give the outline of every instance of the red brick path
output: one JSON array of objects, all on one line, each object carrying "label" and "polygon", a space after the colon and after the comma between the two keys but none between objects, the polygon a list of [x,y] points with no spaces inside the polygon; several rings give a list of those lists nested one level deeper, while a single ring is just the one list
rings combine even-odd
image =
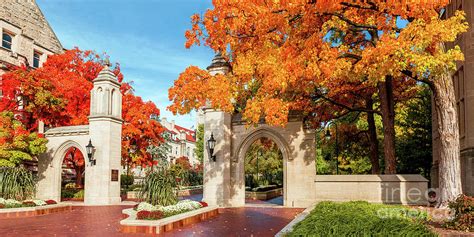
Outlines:
[{"label": "red brick path", "polygon": [[[122,209],[129,208],[128,206],[117,206],[83,207],[79,206],[70,211],[42,216],[17,219],[10,219],[0,220],[0,236],[97,236],[101,237],[112,236],[150,236],[142,234],[125,234],[119,233],[120,226],[119,221],[124,218],[121,213]],[[163,236],[264,236],[272,236],[281,229],[304,209],[268,208],[248,208],[242,208],[224,209],[220,215],[213,219],[209,220],[167,233]]]}]

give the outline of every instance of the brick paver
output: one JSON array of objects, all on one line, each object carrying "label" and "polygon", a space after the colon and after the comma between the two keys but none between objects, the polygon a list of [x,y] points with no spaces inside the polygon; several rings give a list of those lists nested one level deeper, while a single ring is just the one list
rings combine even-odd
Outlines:
[{"label": "brick paver", "polygon": [[[132,235],[119,233],[120,226],[119,221],[125,217],[121,213],[122,209],[129,208],[129,206],[109,206],[89,207],[77,206],[71,211],[51,214],[43,216],[0,220],[0,236],[97,236],[101,237],[112,236],[149,236],[142,234],[136,234]],[[292,219],[304,209],[272,208],[262,208],[247,207],[243,208],[238,208],[224,209],[220,215],[212,219],[163,234],[165,236],[257,236],[272,236],[292,220]]]}]

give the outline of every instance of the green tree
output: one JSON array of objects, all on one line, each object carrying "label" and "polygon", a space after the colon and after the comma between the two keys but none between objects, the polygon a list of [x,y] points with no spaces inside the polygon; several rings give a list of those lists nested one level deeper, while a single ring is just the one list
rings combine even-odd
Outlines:
[{"label": "green tree", "polygon": [[153,160],[157,162],[159,168],[169,167],[168,166],[168,154],[171,152],[171,148],[172,149],[170,144],[171,138],[170,134],[167,132],[163,132],[162,137],[164,141],[165,142],[163,142],[157,146],[152,145],[148,147],[147,152],[149,152],[152,156]]},{"label": "green tree", "polygon": [[46,151],[46,146],[47,140],[43,138],[39,137],[37,133],[32,133],[26,129],[26,128],[20,121],[16,119],[13,112],[5,111],[0,113],[0,167],[14,167],[19,165],[26,160],[32,160],[34,156],[35,156]]},{"label": "green tree", "polygon": [[[283,160],[283,156],[280,150],[276,144],[272,140],[265,138],[261,138],[253,143],[249,148],[246,154],[245,161],[245,173],[247,177],[248,182],[245,186],[256,186],[252,184],[257,184],[253,181],[258,181],[258,186],[259,185],[278,184],[282,185]],[[248,180],[251,175],[254,180],[250,181]]]},{"label": "green tree", "polygon": [[417,94],[417,96],[406,103],[401,107],[396,119],[397,141],[397,147],[396,148],[398,160],[397,173],[416,174],[421,174],[429,180],[432,160],[432,131],[431,108],[431,92],[428,86],[420,86],[420,90]]},{"label": "green tree", "polygon": [[197,158],[200,163],[203,164],[204,154],[204,126],[203,124],[199,124],[196,133],[196,147],[195,151],[194,151]]}]

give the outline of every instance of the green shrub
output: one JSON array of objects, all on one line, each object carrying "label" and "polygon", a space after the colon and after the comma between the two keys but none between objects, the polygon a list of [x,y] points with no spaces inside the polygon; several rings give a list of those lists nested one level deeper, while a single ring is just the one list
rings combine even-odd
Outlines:
[{"label": "green shrub", "polygon": [[64,198],[73,198],[75,193],[77,192],[73,189],[64,189],[62,190],[61,191],[61,197]]},{"label": "green shrub", "polygon": [[446,223],[446,227],[449,228],[464,231],[474,231],[474,197],[464,195],[460,195],[455,201],[449,203],[449,208],[454,211],[454,219]]},{"label": "green shrub", "polygon": [[374,204],[359,201],[357,202],[338,203],[328,202],[321,202],[315,208],[304,220],[294,226],[294,230],[287,236],[437,236],[427,228],[424,223],[427,219],[427,212],[416,210],[401,206],[392,205]]},{"label": "green shrub", "polygon": [[32,198],[34,196],[36,188],[36,183],[31,172],[24,168],[14,168],[0,167],[0,197],[6,199],[10,199],[23,200]]},{"label": "green shrub", "polygon": [[142,183],[142,187],[139,194],[140,198],[149,203],[155,205],[167,206],[176,204],[178,200],[176,191],[177,183],[175,178],[172,173],[167,170],[163,170],[153,171],[146,176]]},{"label": "green shrub", "polygon": [[73,197],[79,199],[83,199],[84,197],[84,190],[83,189],[75,193]]},{"label": "green shrub", "polygon": [[134,179],[133,175],[122,174],[121,177],[121,185],[122,187],[127,186],[133,185],[134,181]]}]

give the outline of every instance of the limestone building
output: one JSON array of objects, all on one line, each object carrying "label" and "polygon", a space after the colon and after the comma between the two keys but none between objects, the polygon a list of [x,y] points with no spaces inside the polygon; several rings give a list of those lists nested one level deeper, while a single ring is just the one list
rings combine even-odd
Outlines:
[{"label": "limestone building", "polygon": [[167,156],[169,162],[173,163],[176,159],[183,156],[188,157],[191,164],[193,165],[199,163],[195,154],[196,144],[196,131],[177,125],[174,121],[169,121],[165,118],[161,118],[161,125],[165,128],[165,132],[170,138],[169,144],[171,149]]},{"label": "limestone building", "polygon": [[[455,45],[459,45],[465,55],[465,61],[457,64],[457,70],[453,75],[453,79],[456,95],[456,102],[458,114],[460,141],[461,174],[462,178],[463,192],[469,195],[474,195],[474,27],[474,1],[470,0],[452,0],[443,13],[443,17],[449,17],[453,15],[457,9],[466,11],[467,21],[470,27],[467,32],[460,36],[454,44],[447,45],[449,49]],[[438,162],[439,158],[438,151],[439,135],[436,130],[436,126],[433,126],[433,160],[432,177],[432,186],[437,187],[438,183]],[[433,125],[436,121],[436,117],[433,115]]]},{"label": "limestone building", "polygon": [[2,37],[0,47],[0,76],[6,72],[10,66],[17,66],[24,65],[35,68],[41,66],[46,60],[48,55],[62,53],[63,47],[38,6],[35,0],[2,0],[0,4],[0,33]]}]

